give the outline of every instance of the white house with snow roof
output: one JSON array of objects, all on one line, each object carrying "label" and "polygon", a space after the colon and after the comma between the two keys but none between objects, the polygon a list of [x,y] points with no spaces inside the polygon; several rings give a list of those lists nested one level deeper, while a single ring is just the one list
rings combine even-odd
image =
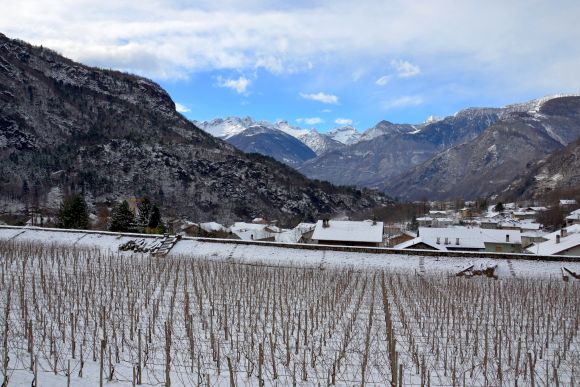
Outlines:
[{"label": "white house with snow roof", "polygon": [[522,244],[520,230],[503,230],[463,227],[434,228],[424,227],[419,227],[418,239],[394,247],[396,248],[409,249],[416,248],[453,251],[480,251],[503,252],[520,252]]},{"label": "white house with snow roof", "polygon": [[361,221],[318,220],[315,227],[312,237],[312,241],[317,244],[356,246],[363,246],[380,247],[383,243],[383,222],[379,222],[370,220]]},{"label": "white house with snow roof", "polygon": [[571,212],[566,218],[566,224],[569,226],[577,224],[580,224],[580,209],[578,209],[576,210]]},{"label": "white house with snow roof", "polygon": [[533,244],[525,250],[533,254],[544,255],[559,255],[580,256],[580,224],[576,224],[543,236],[545,241]]}]

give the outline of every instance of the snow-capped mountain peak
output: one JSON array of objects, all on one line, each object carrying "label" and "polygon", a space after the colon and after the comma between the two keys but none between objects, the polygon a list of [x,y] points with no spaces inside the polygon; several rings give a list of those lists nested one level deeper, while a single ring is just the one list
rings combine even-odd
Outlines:
[{"label": "snow-capped mountain peak", "polygon": [[576,97],[580,96],[580,94],[553,94],[555,95],[550,95],[522,103],[513,104],[507,105],[502,108],[504,114],[518,112],[524,113],[537,114],[543,104],[549,101],[557,98],[568,97]]},{"label": "snow-capped mountain peak", "polygon": [[330,138],[343,144],[348,145],[352,144],[358,141],[361,135],[361,133],[357,131],[354,127],[350,126],[343,126],[345,127],[340,127],[330,130],[327,134]]},{"label": "snow-capped mountain peak", "polygon": [[194,124],[215,137],[226,139],[235,136],[250,127],[262,123],[254,121],[251,117],[229,117],[225,118],[217,118],[210,121],[193,121]]},{"label": "snow-capped mountain peak", "polygon": [[440,121],[444,119],[443,118],[438,116],[430,115],[425,121],[424,123],[427,124],[435,123]]},{"label": "snow-capped mountain peak", "polygon": [[279,120],[281,121],[277,121],[274,125],[275,128],[288,134],[294,137],[299,138],[306,135],[313,130],[316,131],[315,129],[306,129],[290,125],[287,120]]}]

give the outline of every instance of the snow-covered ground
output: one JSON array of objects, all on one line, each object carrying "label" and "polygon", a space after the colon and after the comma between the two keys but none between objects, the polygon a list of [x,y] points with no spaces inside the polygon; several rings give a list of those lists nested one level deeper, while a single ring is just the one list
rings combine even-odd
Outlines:
[{"label": "snow-covered ground", "polygon": [[[471,264],[478,265],[497,264],[497,273],[500,278],[511,277],[548,277],[561,278],[562,265],[576,272],[580,272],[580,259],[576,262],[551,262],[515,259],[500,259],[422,256],[386,253],[382,254],[287,248],[265,244],[252,245],[211,242],[189,238],[178,241],[169,254],[174,257],[192,255],[214,260],[233,260],[244,263],[286,266],[303,265],[325,268],[336,267],[351,267],[361,269],[381,269],[426,274],[454,274]],[[70,245],[80,247],[97,247],[105,251],[117,252],[120,245],[144,238],[154,241],[155,237],[148,235],[121,236],[114,233],[99,233],[59,231],[58,229],[14,228],[0,226],[0,240],[35,241]]]},{"label": "snow-covered ground", "polygon": [[[0,381],[6,374],[10,386],[30,386],[36,372],[40,386],[65,386],[69,374],[71,385],[98,385],[101,373],[105,385],[131,386],[140,373],[143,385],[165,386],[168,379],[173,386],[210,385],[364,385],[383,386],[400,379],[403,385],[531,385],[533,377],[535,385],[575,385],[580,377],[580,280],[561,281],[559,262],[508,261],[496,260],[499,280],[483,277],[468,278],[451,275],[471,264],[487,264],[489,260],[295,249],[262,245],[217,243],[188,239],[178,242],[168,256],[156,258],[145,254],[118,253],[118,245],[143,236],[0,228],[0,338],[8,338],[0,348]],[[577,263],[564,263],[569,269],[578,271]]]}]

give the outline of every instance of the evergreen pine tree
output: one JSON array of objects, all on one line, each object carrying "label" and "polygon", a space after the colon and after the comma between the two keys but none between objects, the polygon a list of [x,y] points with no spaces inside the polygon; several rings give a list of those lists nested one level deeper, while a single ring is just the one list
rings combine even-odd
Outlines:
[{"label": "evergreen pine tree", "polygon": [[150,230],[150,232],[158,233],[160,234],[165,233],[166,229],[161,219],[160,211],[158,207],[154,205],[151,211],[151,215],[148,226],[148,230]]},{"label": "evergreen pine tree", "polygon": [[59,221],[58,224],[60,228],[77,229],[87,229],[89,217],[86,203],[83,197],[79,194],[75,194],[64,199],[60,207],[60,210],[58,216]]},{"label": "evergreen pine tree", "polygon": [[111,217],[111,222],[109,228],[110,231],[125,232],[134,231],[134,216],[130,209],[127,201],[124,201],[114,208]]},{"label": "evergreen pine tree", "polygon": [[504,206],[502,202],[499,202],[495,205],[494,210],[497,212],[503,212],[504,210]]}]

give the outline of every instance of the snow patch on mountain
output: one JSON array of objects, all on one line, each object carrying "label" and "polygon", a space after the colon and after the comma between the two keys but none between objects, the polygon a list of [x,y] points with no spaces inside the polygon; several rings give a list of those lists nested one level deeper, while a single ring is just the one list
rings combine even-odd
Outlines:
[{"label": "snow patch on mountain", "polygon": [[521,113],[528,113],[534,115],[539,113],[541,106],[545,103],[549,101],[557,98],[568,97],[576,97],[580,96],[580,94],[560,94],[550,95],[522,103],[513,104],[507,105],[502,108],[502,115],[516,112]]},{"label": "snow patch on mountain", "polygon": [[329,131],[327,135],[334,140],[346,145],[350,145],[356,143],[361,138],[361,133],[357,131],[354,127],[350,126],[341,127],[335,128]]}]

